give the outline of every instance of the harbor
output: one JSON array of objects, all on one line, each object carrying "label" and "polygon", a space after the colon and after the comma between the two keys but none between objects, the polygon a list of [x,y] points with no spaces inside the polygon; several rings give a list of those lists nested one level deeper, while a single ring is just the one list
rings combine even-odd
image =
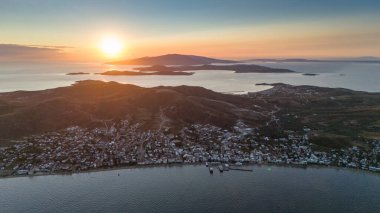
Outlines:
[{"label": "harbor", "polygon": [[215,162],[206,162],[206,167],[208,167],[210,174],[213,174],[214,172],[214,166],[215,168],[215,169],[219,170],[220,173],[222,173],[225,171],[231,171],[229,170],[238,171],[243,171],[252,172],[253,170],[253,166],[251,165],[245,165],[239,162],[238,162],[233,165],[227,164],[229,163]]}]

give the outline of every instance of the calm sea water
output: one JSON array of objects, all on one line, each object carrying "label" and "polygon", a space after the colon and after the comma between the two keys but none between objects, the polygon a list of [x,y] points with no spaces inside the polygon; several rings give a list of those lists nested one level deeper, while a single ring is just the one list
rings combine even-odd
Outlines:
[{"label": "calm sea water", "polygon": [[192,166],[139,168],[83,173],[78,174],[12,178],[0,179],[0,212],[372,212],[380,212],[380,175],[349,170],[340,170],[332,168],[306,168],[308,169],[264,166],[253,166],[253,172],[231,171],[220,173],[216,171],[212,176],[204,165]]},{"label": "calm sea water", "polygon": [[[134,84],[146,87],[152,87],[162,85],[170,86],[185,85],[202,86],[220,92],[231,92],[235,93],[251,91],[258,91],[266,89],[271,87],[265,86],[256,86],[255,83],[276,83],[281,82],[296,85],[313,85],[327,87],[341,87],[356,90],[375,92],[380,92],[380,63],[351,63],[347,62],[335,63],[309,63],[301,62],[299,63],[292,62],[288,63],[256,63],[258,64],[271,67],[292,69],[300,73],[282,74],[267,74],[253,73],[239,74],[228,71],[199,71],[195,74],[191,76],[103,76],[94,74],[105,71],[114,69],[125,70],[132,70],[133,66],[112,66],[96,63],[0,63],[0,92],[19,90],[37,90],[70,85],[76,81],[90,79],[109,81]],[[87,72],[93,73],[89,75],[69,76],[65,74],[69,72]],[[317,73],[317,76],[306,76],[301,74],[304,73]]]}]

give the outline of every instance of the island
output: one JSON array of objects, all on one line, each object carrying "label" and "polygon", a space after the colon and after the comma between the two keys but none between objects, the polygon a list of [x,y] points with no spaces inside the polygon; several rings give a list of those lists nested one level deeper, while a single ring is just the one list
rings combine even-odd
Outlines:
[{"label": "island", "polygon": [[112,70],[96,74],[105,75],[115,75],[113,76],[124,75],[134,76],[141,75],[191,75],[195,73],[190,71],[203,71],[214,70],[233,71],[236,73],[292,73],[296,72],[291,70],[285,69],[273,68],[262,66],[250,64],[236,64],[234,65],[202,65],[180,66],[171,66],[157,65],[146,67],[142,67],[134,68],[135,71],[124,71]]},{"label": "island", "polygon": [[272,68],[258,65],[250,64],[235,64],[233,65],[202,65],[180,66],[173,66],[155,65],[155,66],[135,68],[135,70],[144,71],[174,72],[189,71],[199,71],[216,70],[220,70],[233,71],[236,73],[292,73],[296,72],[288,69]]},{"label": "island", "polygon": [[[122,76],[120,75],[130,76],[153,75],[190,75],[195,74],[190,71],[201,71],[214,70],[233,71],[236,73],[293,73],[296,72],[288,69],[273,68],[252,64],[243,64],[237,61],[217,59],[200,56],[174,54],[165,55],[150,57],[145,57],[122,61],[110,62],[107,64],[120,65],[152,65],[148,67],[138,67],[133,69],[136,71],[129,71],[113,70],[102,72],[97,74],[103,75]],[[229,65],[222,65],[227,64]]]},{"label": "island", "polygon": [[72,72],[70,73],[65,74],[68,75],[87,75],[91,73],[81,72]]},{"label": "island", "polygon": [[156,56],[150,57],[144,57],[126,60],[120,61],[109,62],[106,64],[119,65],[200,65],[204,64],[221,63],[236,63],[239,61],[228,60],[218,59],[201,56],[192,55],[172,54],[167,54],[165,55]]},{"label": "island", "polygon": [[231,64],[251,62],[273,62],[277,63],[288,62],[306,62],[304,63],[313,62],[321,62],[325,63],[332,62],[371,63],[380,63],[380,58],[376,57],[357,57],[353,58],[321,59],[306,59],[300,58],[278,59],[273,59],[269,58],[244,60],[242,61],[233,60],[219,59],[201,56],[192,55],[172,54],[167,54],[165,55],[137,58],[126,60],[109,62],[106,64],[119,65],[179,65],[183,66],[188,65],[218,64]]},{"label": "island", "polygon": [[311,86],[296,86],[284,84],[261,84],[273,86],[267,90],[240,95],[222,94],[201,87],[185,86],[170,87],[166,86],[147,88],[121,83],[86,80],[78,82],[71,86],[37,91],[21,91],[0,93],[0,176],[8,176],[53,174],[63,172],[76,172],[119,167],[153,165],[214,163],[233,164],[237,170],[248,164],[274,164],[305,167],[311,165],[345,167],[373,171],[380,171],[380,93],[361,92],[338,88],[327,88]]},{"label": "island", "polygon": [[195,73],[191,72],[173,71],[156,71],[148,72],[138,71],[140,72],[132,71],[126,71],[110,70],[112,71],[101,72],[103,73],[98,73],[96,74],[105,75],[119,76],[122,75],[132,76],[149,75],[191,75]]},{"label": "island", "polygon": [[317,59],[307,59],[299,58],[279,59],[270,59],[272,58],[254,59],[246,60],[243,62],[273,62],[277,63],[290,62],[300,62],[311,63],[309,62],[316,63],[326,63],[335,62],[362,63],[380,63],[380,58],[378,57],[355,57],[351,58],[345,58]]},{"label": "island", "polygon": [[304,73],[301,75],[308,76],[316,76],[320,74],[312,73]]}]

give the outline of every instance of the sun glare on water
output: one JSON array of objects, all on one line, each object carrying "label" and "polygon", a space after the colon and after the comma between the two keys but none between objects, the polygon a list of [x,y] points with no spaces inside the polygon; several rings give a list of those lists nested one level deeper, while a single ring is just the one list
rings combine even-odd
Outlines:
[{"label": "sun glare on water", "polygon": [[105,56],[110,57],[116,57],[120,55],[123,49],[123,43],[120,39],[112,37],[110,37],[104,39],[101,44],[101,49],[105,55]]}]

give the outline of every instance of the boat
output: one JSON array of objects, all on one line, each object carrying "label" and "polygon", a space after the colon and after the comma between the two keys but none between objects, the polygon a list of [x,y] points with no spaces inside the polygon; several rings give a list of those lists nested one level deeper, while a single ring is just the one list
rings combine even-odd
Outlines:
[{"label": "boat", "polygon": [[380,172],[380,167],[376,167],[371,166],[370,165],[369,170],[375,172]]},{"label": "boat", "polygon": [[222,165],[219,165],[218,168],[220,172],[223,172],[224,170]]},{"label": "boat", "polygon": [[211,167],[209,167],[209,170],[210,174],[213,174],[213,168]]},{"label": "boat", "polygon": [[209,165],[207,161],[205,165],[206,165],[207,168]]},{"label": "boat", "polygon": [[229,163],[228,165],[227,163],[223,165],[223,170],[225,171],[229,171]]}]

